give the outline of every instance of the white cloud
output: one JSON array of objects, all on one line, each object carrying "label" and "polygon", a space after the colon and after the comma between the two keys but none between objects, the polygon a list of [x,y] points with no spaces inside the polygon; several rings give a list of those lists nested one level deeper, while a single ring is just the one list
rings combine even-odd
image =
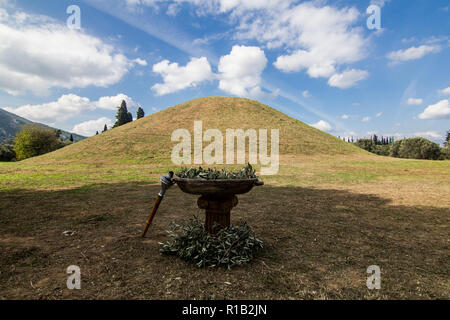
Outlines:
[{"label": "white cloud", "polygon": [[108,129],[112,127],[114,124],[112,120],[108,118],[104,117],[103,117],[96,120],[91,120],[83,122],[78,124],[73,127],[72,132],[88,137],[94,135],[98,130],[99,134],[103,129],[105,124],[107,125]]},{"label": "white cloud", "polygon": [[407,49],[390,52],[387,56],[392,62],[394,64],[406,61],[419,59],[428,54],[438,52],[440,51],[440,46],[434,45],[422,45],[418,47],[411,47]]},{"label": "white cloud", "polygon": [[125,100],[128,108],[135,108],[137,105],[131,98],[123,94],[119,94],[115,96],[107,97],[102,97],[96,101],[90,101],[90,99],[85,97],[81,97],[74,94],[68,94],[66,95],[62,95],[57,101],[36,105],[26,105],[16,108],[5,107],[4,109],[32,121],[41,122],[49,125],[53,125],[57,122],[59,123],[74,117],[84,112],[91,111],[98,109],[114,110],[120,106],[122,100]]},{"label": "white cloud", "polygon": [[108,96],[102,97],[97,101],[93,102],[93,106],[96,108],[104,109],[109,110],[115,110],[120,106],[122,101],[125,100],[125,101],[127,105],[127,109],[133,109],[139,107],[140,105],[134,101],[133,100],[133,99],[124,94],[121,93],[115,96]]},{"label": "white cloud", "polygon": [[[261,74],[268,62],[263,50],[258,47],[252,46],[233,46],[230,53],[221,57],[218,66],[218,74],[214,74],[206,57],[197,58],[193,58],[188,62],[186,66],[179,66],[178,63],[171,63],[167,60],[163,60],[153,66],[153,71],[160,74],[163,78],[164,82],[155,84],[152,88],[158,96],[171,93],[190,87],[194,87],[204,81],[218,79],[219,81],[219,89],[231,94],[244,97],[248,97],[259,98],[266,94],[260,88],[261,78]],[[276,89],[270,96],[275,97],[279,94]]]},{"label": "white cloud", "polygon": [[390,2],[390,0],[371,0],[370,3],[374,5],[378,5],[378,6],[382,7],[388,2]]},{"label": "white cloud", "polygon": [[320,7],[318,3],[310,2],[305,2],[288,8],[282,7],[278,10],[267,10],[265,16],[256,18],[251,21],[241,21],[239,36],[243,38],[252,38],[267,44],[268,48],[274,48],[285,47],[294,50],[292,54],[279,56],[274,65],[281,70],[286,72],[299,71],[307,68],[307,73],[312,77],[327,77],[333,74],[337,65],[355,62],[361,59],[365,56],[364,46],[366,41],[362,36],[360,28],[351,28],[357,22],[360,14],[355,8],[344,8],[340,9],[329,6]]},{"label": "white cloud", "polygon": [[447,87],[447,88],[440,90],[438,90],[438,93],[442,95],[450,95],[450,87]]},{"label": "white cloud", "polygon": [[221,57],[218,67],[219,75],[219,88],[228,93],[239,96],[256,97],[261,96],[263,93],[260,87],[261,78],[261,74],[267,64],[267,60],[263,51],[259,47],[249,46],[234,46],[229,54]]},{"label": "white cloud", "polygon": [[193,58],[184,66],[179,66],[177,62],[171,64],[168,60],[164,60],[154,65],[153,66],[153,72],[158,73],[162,76],[164,82],[155,84],[152,88],[159,96],[175,92],[190,87],[194,87],[203,81],[210,80],[214,77],[209,63],[206,57],[202,57],[200,58]]},{"label": "white cloud", "polygon": [[335,74],[329,78],[328,83],[330,86],[337,87],[342,89],[346,89],[351,87],[353,86],[358,82],[365,79],[369,76],[368,72],[364,70],[359,70],[354,69],[350,70],[347,70],[340,74]]},{"label": "white cloud", "polygon": [[380,113],[377,113],[375,117],[379,118],[380,117],[382,116],[383,112],[378,112]]},{"label": "white cloud", "polygon": [[0,0],[0,7],[3,8],[8,7],[12,7],[14,6],[12,2],[9,0]]},{"label": "white cloud", "polygon": [[47,95],[51,87],[62,87],[68,89],[92,86],[106,87],[119,81],[128,71],[135,64],[125,56],[98,38],[81,31],[72,30],[48,17],[27,14],[23,12],[16,12],[7,17],[3,17],[0,21],[0,89],[14,95],[23,94],[28,90],[36,94]]},{"label": "white cloud", "polygon": [[146,5],[155,7],[156,3],[167,2],[160,5],[168,8],[168,13],[173,14],[172,5],[178,5],[183,2],[195,7],[195,14],[200,15],[214,14],[213,15],[229,14],[229,22],[233,27],[230,32],[234,40],[241,41],[257,41],[267,48],[272,49],[281,48],[289,53],[280,55],[274,63],[277,68],[286,72],[294,72],[305,70],[312,78],[323,77],[328,78],[337,72],[340,66],[353,63],[361,60],[367,56],[367,50],[369,39],[364,37],[364,29],[360,24],[362,14],[354,7],[339,7],[331,5],[327,5],[325,1],[309,1],[300,3],[292,0],[273,0],[269,1],[251,0],[178,0],[174,1],[144,0],[125,0],[131,5]]},{"label": "white cloud", "polygon": [[443,136],[437,132],[433,131],[429,131],[425,132],[417,132],[413,134],[414,136],[423,137],[427,137],[432,139],[439,140],[443,139]]},{"label": "white cloud", "polygon": [[302,96],[305,98],[307,98],[311,97],[311,95],[308,90],[306,90],[302,92]]},{"label": "white cloud", "polygon": [[349,119],[349,115],[345,114],[340,117],[340,118],[346,120],[344,119]]},{"label": "white cloud", "polygon": [[178,5],[175,3],[171,4],[170,4],[167,9],[166,14],[170,16],[176,16],[178,13],[180,9]]},{"label": "white cloud", "polygon": [[147,61],[139,58],[137,58],[133,60],[133,62],[138,64],[142,66],[147,66]]},{"label": "white cloud", "polygon": [[421,105],[423,103],[423,99],[419,98],[410,98],[407,100],[407,104],[410,105]]},{"label": "white cloud", "polygon": [[286,72],[292,72],[299,71],[307,67],[307,72],[309,76],[313,78],[324,77],[328,77],[335,73],[335,66],[331,63],[314,63],[310,60],[318,59],[314,55],[304,50],[299,50],[294,53],[290,55],[283,55],[278,57],[274,64],[279,70]]},{"label": "white cloud", "polygon": [[445,99],[440,101],[433,105],[429,105],[419,116],[419,119],[445,119],[450,118],[450,103],[448,99]]},{"label": "white cloud", "polygon": [[371,120],[371,117],[367,116],[363,118],[362,121],[363,122],[367,122]]},{"label": "white cloud", "polygon": [[312,124],[311,125],[311,126],[323,131],[331,131],[332,129],[331,125],[327,122],[323,120],[321,120],[316,123]]}]

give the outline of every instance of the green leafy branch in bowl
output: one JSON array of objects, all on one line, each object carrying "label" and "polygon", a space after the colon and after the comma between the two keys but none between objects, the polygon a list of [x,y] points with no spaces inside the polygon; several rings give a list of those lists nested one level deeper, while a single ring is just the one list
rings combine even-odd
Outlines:
[{"label": "green leafy branch in bowl", "polygon": [[257,179],[256,172],[250,164],[236,171],[231,172],[226,169],[217,170],[210,168],[205,169],[201,167],[195,168],[183,168],[175,174],[178,178],[197,179],[215,180],[220,179]]}]

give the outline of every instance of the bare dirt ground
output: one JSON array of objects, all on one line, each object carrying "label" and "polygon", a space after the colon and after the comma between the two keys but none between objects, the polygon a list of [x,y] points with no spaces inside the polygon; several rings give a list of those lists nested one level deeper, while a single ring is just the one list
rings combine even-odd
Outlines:
[{"label": "bare dirt ground", "polygon": [[[401,185],[389,184],[378,184],[350,186],[348,188],[267,186],[256,188],[246,195],[239,196],[239,204],[232,212],[232,223],[247,221],[264,242],[265,248],[251,264],[231,269],[199,269],[176,258],[159,254],[158,242],[169,240],[166,234],[170,221],[187,219],[195,213],[203,220],[203,213],[196,207],[196,197],[182,193],[177,187],[169,190],[145,239],[139,237],[160,186],[147,183],[126,182],[113,184],[100,184],[65,190],[26,190],[0,191],[0,299],[345,299],[450,299],[450,208],[433,206],[419,200],[402,202],[402,196],[412,198],[407,188],[402,192]],[[81,269],[81,290],[69,290],[66,286],[66,267],[77,264]],[[366,287],[367,269],[371,264],[381,267],[381,290],[370,290]],[[65,230],[76,231],[72,236],[62,235]]]}]

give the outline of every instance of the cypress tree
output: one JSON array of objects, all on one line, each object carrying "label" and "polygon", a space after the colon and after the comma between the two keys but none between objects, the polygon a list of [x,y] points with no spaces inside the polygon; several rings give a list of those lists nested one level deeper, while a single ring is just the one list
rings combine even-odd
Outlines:
[{"label": "cypress tree", "polygon": [[450,143],[450,131],[449,129],[446,133],[446,136],[444,144],[445,147],[449,147]]},{"label": "cypress tree", "polygon": [[140,106],[137,111],[137,119],[143,118],[145,115],[144,111]]},{"label": "cypress tree", "polygon": [[69,140],[72,142],[74,141],[73,136],[71,133]]},{"label": "cypress tree", "polygon": [[118,127],[132,121],[132,117],[131,113],[128,112],[125,100],[123,100],[120,107],[119,106],[118,111],[116,117],[116,121],[113,127]]},{"label": "cypress tree", "polygon": [[96,135],[100,134],[98,133],[100,132],[96,131]]},{"label": "cypress tree", "polygon": [[107,126],[105,123],[104,128],[102,132],[104,132],[108,130]]}]

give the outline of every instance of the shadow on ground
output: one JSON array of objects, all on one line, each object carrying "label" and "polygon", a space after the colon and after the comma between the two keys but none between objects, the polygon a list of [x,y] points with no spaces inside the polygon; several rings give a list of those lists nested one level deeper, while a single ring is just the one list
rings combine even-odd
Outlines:
[{"label": "shadow on ground", "polygon": [[[239,204],[232,212],[232,223],[247,221],[265,244],[265,248],[250,265],[229,270],[221,269],[199,269],[176,258],[159,255],[158,242],[168,240],[166,233],[170,221],[188,219],[192,214],[203,215],[196,205],[196,197],[183,193],[175,187],[169,191],[145,239],[139,238],[159,187],[141,183],[91,185],[71,190],[47,191],[18,190],[0,193],[0,298],[15,299],[293,299],[344,299],[386,298],[407,299],[450,298],[449,233],[450,211],[443,208],[395,206],[387,199],[365,194],[357,194],[342,190],[263,186],[239,197]],[[66,267],[77,264],[81,269],[82,290],[68,290],[66,286]],[[371,265],[381,266],[381,290],[368,290],[366,268]],[[67,230],[74,231],[74,235],[66,236],[61,233]]]}]

